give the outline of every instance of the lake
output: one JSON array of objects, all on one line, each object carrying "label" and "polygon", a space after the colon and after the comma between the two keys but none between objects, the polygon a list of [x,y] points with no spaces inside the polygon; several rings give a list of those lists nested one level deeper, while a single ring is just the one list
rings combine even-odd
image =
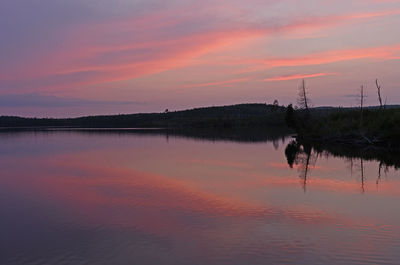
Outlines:
[{"label": "lake", "polygon": [[400,264],[400,173],[392,166],[381,166],[379,161],[332,156],[328,152],[318,153],[309,152],[309,157],[299,154],[291,168],[285,155],[286,147],[292,139],[285,134],[252,140],[236,134],[229,137],[201,134],[171,134],[157,131],[151,132],[117,130],[113,131],[59,131],[1,132],[0,137],[0,213],[0,265],[25,264],[102,264],[106,265],[133,264],[252,264]]}]

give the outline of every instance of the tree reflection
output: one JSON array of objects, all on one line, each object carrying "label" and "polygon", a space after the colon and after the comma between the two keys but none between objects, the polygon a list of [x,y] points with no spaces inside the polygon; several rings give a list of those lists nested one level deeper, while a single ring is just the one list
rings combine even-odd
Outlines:
[{"label": "tree reflection", "polygon": [[360,189],[362,193],[366,192],[366,180],[365,161],[378,161],[378,174],[376,184],[378,186],[382,179],[382,174],[388,175],[389,167],[393,166],[396,170],[400,166],[399,159],[400,155],[395,153],[390,156],[382,156],[382,153],[364,152],[359,152],[356,150],[352,150],[340,149],[336,147],[328,148],[330,147],[321,147],[321,145],[317,145],[300,142],[293,140],[287,146],[285,150],[285,154],[289,168],[297,168],[301,181],[301,185],[305,193],[307,190],[307,184],[310,171],[315,165],[319,156],[323,155],[327,158],[331,156],[335,157],[339,157],[346,160],[349,164],[349,170],[352,178],[355,170],[360,182]]},{"label": "tree reflection", "polygon": [[378,172],[378,176],[376,181],[376,185],[379,185],[380,181],[381,183],[382,173],[382,169],[385,176],[386,177],[389,171],[389,166],[385,165],[384,164],[382,161],[379,163]]},{"label": "tree reflection", "polygon": [[302,187],[305,193],[307,190],[307,179],[310,169],[310,167],[315,166],[318,156],[317,152],[313,152],[313,148],[309,145],[300,145],[297,141],[293,141],[285,148],[285,154],[290,168],[293,168],[294,164],[296,166],[299,173],[299,177],[302,181],[301,182]]},{"label": "tree reflection", "polygon": [[364,173],[364,165],[362,157],[360,160],[360,164],[361,180],[361,189],[362,193],[365,193],[365,188]]},{"label": "tree reflection", "polygon": [[299,154],[300,149],[300,145],[297,141],[293,140],[288,145],[285,150],[285,155],[287,159],[288,164],[290,168],[293,168],[298,152]]}]

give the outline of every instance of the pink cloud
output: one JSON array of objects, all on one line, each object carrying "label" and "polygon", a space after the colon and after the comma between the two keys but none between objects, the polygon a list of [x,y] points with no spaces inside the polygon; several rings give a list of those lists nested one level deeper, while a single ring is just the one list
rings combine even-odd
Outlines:
[{"label": "pink cloud", "polygon": [[364,59],[369,59],[390,60],[397,59],[400,52],[400,45],[395,45],[391,46],[385,46],[366,48],[357,49],[341,50],[334,50],[315,53],[301,56],[293,57],[269,58],[261,60],[243,61],[243,63],[248,63],[263,64],[270,68],[292,66],[297,66],[316,65],[333,63],[343,61],[355,60]]},{"label": "pink cloud", "polygon": [[318,77],[333,75],[336,75],[333,73],[315,73],[313,74],[298,74],[281,76],[277,76],[264,79],[263,81],[283,81],[299,79],[311,78]]},{"label": "pink cloud", "polygon": [[[171,10],[149,14],[137,18],[93,24],[82,25],[80,29],[67,31],[65,36],[67,40],[56,53],[44,54],[40,61],[26,61],[19,70],[1,74],[0,79],[8,86],[21,87],[28,90],[62,90],[74,88],[82,88],[87,86],[136,78],[191,65],[195,63],[195,59],[203,55],[243,45],[242,41],[270,36],[276,32],[290,32],[294,30],[303,30],[314,29],[346,23],[353,20],[364,19],[399,14],[400,10],[395,9],[389,11],[358,13],[344,15],[306,18],[281,25],[275,25],[246,23],[242,24],[217,23],[212,27],[199,30],[185,31],[185,25],[192,21],[187,17],[176,15],[175,10]],[[243,59],[241,63],[250,64],[254,66],[263,65],[268,67],[295,66],[324,64],[342,61],[368,58],[377,59],[393,59],[398,58],[399,46],[382,47],[361,49],[329,51],[289,58],[270,58],[262,60]],[[185,87],[198,87],[223,85],[248,81],[245,78],[213,82],[205,82],[197,84],[190,84]],[[182,32],[176,29],[182,27]],[[199,19],[195,16],[194,20]]]},{"label": "pink cloud", "polygon": [[200,83],[184,85],[179,88],[188,88],[201,87],[216,86],[220,86],[230,84],[232,84],[244,82],[249,80],[249,78],[237,78],[239,79],[234,79],[221,81],[213,82]]}]

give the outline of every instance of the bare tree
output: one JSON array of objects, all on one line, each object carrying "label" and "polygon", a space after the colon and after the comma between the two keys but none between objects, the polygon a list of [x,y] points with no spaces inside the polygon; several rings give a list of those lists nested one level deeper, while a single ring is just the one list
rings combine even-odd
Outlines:
[{"label": "bare tree", "polygon": [[364,86],[362,85],[361,84],[360,93],[360,109],[363,110],[363,108],[365,100]]},{"label": "bare tree", "polygon": [[365,95],[364,91],[364,87],[365,86],[361,85],[359,98],[360,100],[360,136],[366,141],[370,144],[374,144],[373,140],[370,139],[364,134],[363,129],[363,118],[364,104],[366,95]]},{"label": "bare tree", "polygon": [[381,95],[381,87],[378,82],[378,79],[376,79],[375,82],[377,88],[378,98],[380,106],[380,110],[381,108],[382,110],[383,106]]},{"label": "bare tree", "polygon": [[302,81],[301,87],[300,85],[299,89],[297,102],[299,106],[299,107],[305,109],[308,113],[309,111],[309,100],[307,88],[305,82],[304,78]]},{"label": "bare tree", "polygon": [[362,128],[363,120],[363,109],[365,98],[364,90],[364,86],[362,85],[361,84],[360,93],[360,128]]}]

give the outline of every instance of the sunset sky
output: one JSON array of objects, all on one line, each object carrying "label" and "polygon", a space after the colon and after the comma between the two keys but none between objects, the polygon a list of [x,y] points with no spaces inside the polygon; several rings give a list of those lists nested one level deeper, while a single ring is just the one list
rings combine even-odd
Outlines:
[{"label": "sunset sky", "polygon": [[295,103],[298,86],[302,78],[306,79],[314,106],[334,105],[357,106],[356,95],[361,84],[366,86],[368,105],[378,104],[374,79],[379,78],[388,104],[400,104],[400,1],[386,0],[175,0],[0,0],[0,115],[14,115],[48,117],[66,117],[93,114],[106,114],[162,111],[167,108],[173,110],[214,105],[223,105],[250,102],[272,103],[277,98],[281,104]]}]

